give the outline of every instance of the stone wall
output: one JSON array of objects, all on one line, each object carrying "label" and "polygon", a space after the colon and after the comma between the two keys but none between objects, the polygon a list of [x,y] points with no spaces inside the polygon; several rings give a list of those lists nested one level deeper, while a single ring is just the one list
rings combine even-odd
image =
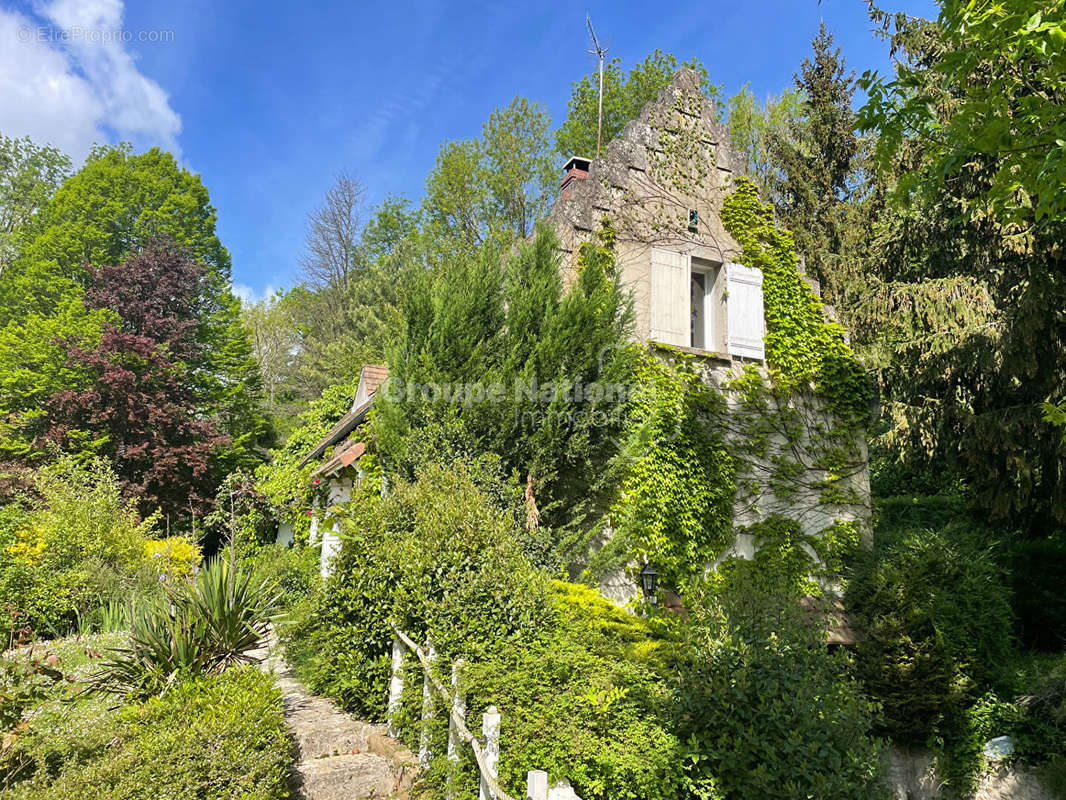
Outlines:
[{"label": "stone wall", "polygon": [[[946,796],[945,786],[936,774],[934,765],[929,753],[893,748],[885,754],[885,775],[895,800],[940,800]],[[980,778],[974,800],[1055,800],[1055,797],[1032,770],[1022,767],[1014,769],[1003,766],[991,766]]]}]

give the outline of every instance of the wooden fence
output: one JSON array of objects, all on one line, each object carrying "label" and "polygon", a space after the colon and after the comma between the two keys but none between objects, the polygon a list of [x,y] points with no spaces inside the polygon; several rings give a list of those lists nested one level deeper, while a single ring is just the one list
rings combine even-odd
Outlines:
[{"label": "wooden fence", "polygon": [[[428,722],[436,716],[436,698],[441,699],[448,710],[449,721],[447,741],[447,797],[454,798],[454,784],[461,746],[467,745],[471,748],[480,776],[479,800],[515,800],[498,785],[498,771],[500,745],[501,715],[494,705],[489,707],[482,717],[482,742],[466,726],[466,702],[459,683],[462,660],[451,665],[451,688],[445,686],[434,673],[433,668],[438,655],[429,641],[424,650],[395,624],[391,623],[394,633],[391,677],[388,704],[389,735],[397,736],[396,718],[401,706],[404,685],[403,670],[407,652],[415,653],[424,673],[422,708],[423,726],[420,739],[419,762],[423,769],[428,769],[434,758]],[[527,773],[526,800],[580,800],[569,788],[549,788],[547,772],[534,770]]]}]

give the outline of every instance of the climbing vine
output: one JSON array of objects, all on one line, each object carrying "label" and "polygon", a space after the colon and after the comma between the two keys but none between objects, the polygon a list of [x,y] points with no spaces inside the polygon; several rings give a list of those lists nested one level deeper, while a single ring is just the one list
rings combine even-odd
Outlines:
[{"label": "climbing vine", "polygon": [[[619,492],[607,518],[613,529],[610,543],[591,563],[589,574],[625,563],[632,569],[649,559],[659,572],[664,586],[680,588],[703,579],[708,564],[720,563],[718,581],[737,575],[772,583],[778,590],[811,593],[834,581],[843,554],[860,539],[860,525],[832,517],[832,508],[863,503],[853,479],[865,465],[859,434],[869,415],[869,390],[865,375],[846,343],[841,326],[825,319],[820,300],[801,274],[791,234],[775,224],[771,207],[760,201],[750,180],[740,178],[723,205],[722,221],[741,247],[740,261],[763,272],[767,365],[764,369],[753,364],[724,371],[702,357],[667,348],[643,352],[636,368],[628,434],[619,454]],[[755,522],[741,532],[751,535],[757,554],[753,562],[734,557],[721,561],[735,539],[734,521],[738,514]]]},{"label": "climbing vine", "polygon": [[775,223],[772,205],[760,201],[754,183],[745,177],[735,180],[735,191],[725,198],[721,216],[724,225],[741,247],[739,262],[762,270],[766,329],[766,359],[774,386],[783,393],[815,390],[834,414],[847,423],[862,424],[868,421],[870,390],[864,371],[845,341],[845,332],[839,324],[825,319],[822,305],[812,288],[800,275],[792,234]]},{"label": "climbing vine", "polygon": [[734,467],[720,422],[727,412],[722,394],[706,382],[698,367],[698,359],[680,354],[669,362],[646,350],[638,358],[633,381],[637,389],[630,408],[629,435],[618,457],[622,465],[620,491],[608,517],[615,527],[612,547],[605,550],[599,564],[621,549],[627,561],[651,559],[668,585],[680,586],[686,579],[699,574],[731,540]]}]

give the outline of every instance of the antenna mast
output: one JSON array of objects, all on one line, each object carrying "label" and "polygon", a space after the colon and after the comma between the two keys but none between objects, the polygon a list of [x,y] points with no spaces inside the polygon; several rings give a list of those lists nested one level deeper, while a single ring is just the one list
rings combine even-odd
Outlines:
[{"label": "antenna mast", "polygon": [[598,56],[599,66],[599,94],[598,113],[596,158],[599,159],[600,155],[602,135],[602,113],[603,107],[604,71],[604,59],[607,49],[600,46],[592,25],[590,17],[586,14],[586,22],[593,45],[594,49],[587,51],[591,54]]}]

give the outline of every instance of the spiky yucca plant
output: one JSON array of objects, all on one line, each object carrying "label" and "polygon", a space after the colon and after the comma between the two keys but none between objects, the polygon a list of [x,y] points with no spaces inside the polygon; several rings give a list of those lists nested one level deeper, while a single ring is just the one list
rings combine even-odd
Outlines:
[{"label": "spiky yucca plant", "polygon": [[263,642],[278,605],[275,589],[266,582],[256,583],[250,573],[232,569],[226,560],[219,558],[207,564],[194,579],[167,588],[164,599],[151,601],[131,613],[129,646],[115,650],[90,679],[90,688],[97,691],[145,697],[163,693],[177,677],[192,674],[218,673],[235,664],[253,661],[252,651]]}]

